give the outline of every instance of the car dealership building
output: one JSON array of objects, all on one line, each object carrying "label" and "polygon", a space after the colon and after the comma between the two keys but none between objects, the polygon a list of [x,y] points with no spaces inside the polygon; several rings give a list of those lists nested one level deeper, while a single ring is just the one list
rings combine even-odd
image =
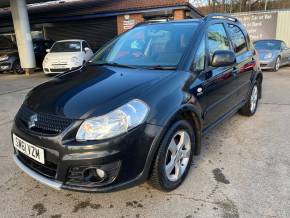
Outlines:
[{"label": "car dealership building", "polygon": [[[171,20],[176,20],[180,19],[202,17],[201,13],[190,4],[188,0],[157,0],[153,1],[143,0],[124,0],[120,1],[104,0],[86,0],[84,1],[52,1],[30,5],[27,5],[31,32],[33,38],[39,37],[56,41],[66,39],[79,38],[88,41],[94,50],[98,49],[103,44],[117,35],[131,28],[138,23],[150,21]],[[12,17],[9,8],[0,9],[0,34],[9,35],[13,40],[14,32]]]}]

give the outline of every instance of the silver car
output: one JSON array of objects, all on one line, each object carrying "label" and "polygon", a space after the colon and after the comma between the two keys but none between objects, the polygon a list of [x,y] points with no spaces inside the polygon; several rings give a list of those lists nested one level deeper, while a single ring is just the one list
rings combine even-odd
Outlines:
[{"label": "silver car", "polygon": [[254,42],[255,49],[256,49],[259,55],[261,68],[264,69],[270,69],[274,71],[278,71],[281,66],[284,66],[290,64],[290,50],[284,41],[271,39],[272,40],[259,40]]}]

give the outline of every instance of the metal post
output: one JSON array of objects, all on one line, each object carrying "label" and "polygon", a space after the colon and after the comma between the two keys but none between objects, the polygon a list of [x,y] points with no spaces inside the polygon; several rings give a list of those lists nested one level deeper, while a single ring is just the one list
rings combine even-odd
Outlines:
[{"label": "metal post", "polygon": [[266,11],[267,10],[268,0],[265,0],[265,6],[264,10]]},{"label": "metal post", "polygon": [[10,0],[10,5],[13,21],[14,28],[20,60],[21,66],[25,71],[27,75],[36,67],[33,46],[32,41],[29,21],[27,8],[26,4],[26,0]]}]

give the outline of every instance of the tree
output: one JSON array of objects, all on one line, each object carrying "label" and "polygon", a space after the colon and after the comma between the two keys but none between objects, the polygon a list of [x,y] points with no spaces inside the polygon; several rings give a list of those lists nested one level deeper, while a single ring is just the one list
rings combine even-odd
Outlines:
[{"label": "tree", "polygon": [[266,10],[281,9],[290,8],[290,1],[288,0],[191,0],[190,2],[196,7],[200,9],[205,14],[213,12],[231,13],[238,12],[257,11],[262,10]]}]

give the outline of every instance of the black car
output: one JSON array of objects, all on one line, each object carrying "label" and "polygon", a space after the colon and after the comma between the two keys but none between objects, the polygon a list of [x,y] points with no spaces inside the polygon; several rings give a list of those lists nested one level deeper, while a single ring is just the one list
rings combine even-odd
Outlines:
[{"label": "black car", "polygon": [[[25,71],[21,68],[17,45],[9,39],[5,37],[0,37],[0,72],[7,71],[12,71],[16,74],[21,74]],[[46,49],[48,49],[52,46],[53,42],[52,40],[34,39],[33,42],[33,47],[35,55],[36,65],[38,68],[42,68],[42,62],[46,54]]]},{"label": "black car", "polygon": [[90,62],[83,67],[60,75],[30,91],[15,118],[12,135],[15,150],[14,159],[18,166],[28,174],[40,182],[57,189],[69,189],[83,191],[105,192],[138,184],[148,179],[154,187],[167,191],[177,188],[186,177],[194,155],[198,155],[201,150],[201,137],[224,120],[239,111],[242,115],[251,116],[255,114],[262,89],[262,75],[255,51],[243,26],[234,18],[221,15],[211,15],[202,19],[141,24],[111,41],[98,51]]}]

